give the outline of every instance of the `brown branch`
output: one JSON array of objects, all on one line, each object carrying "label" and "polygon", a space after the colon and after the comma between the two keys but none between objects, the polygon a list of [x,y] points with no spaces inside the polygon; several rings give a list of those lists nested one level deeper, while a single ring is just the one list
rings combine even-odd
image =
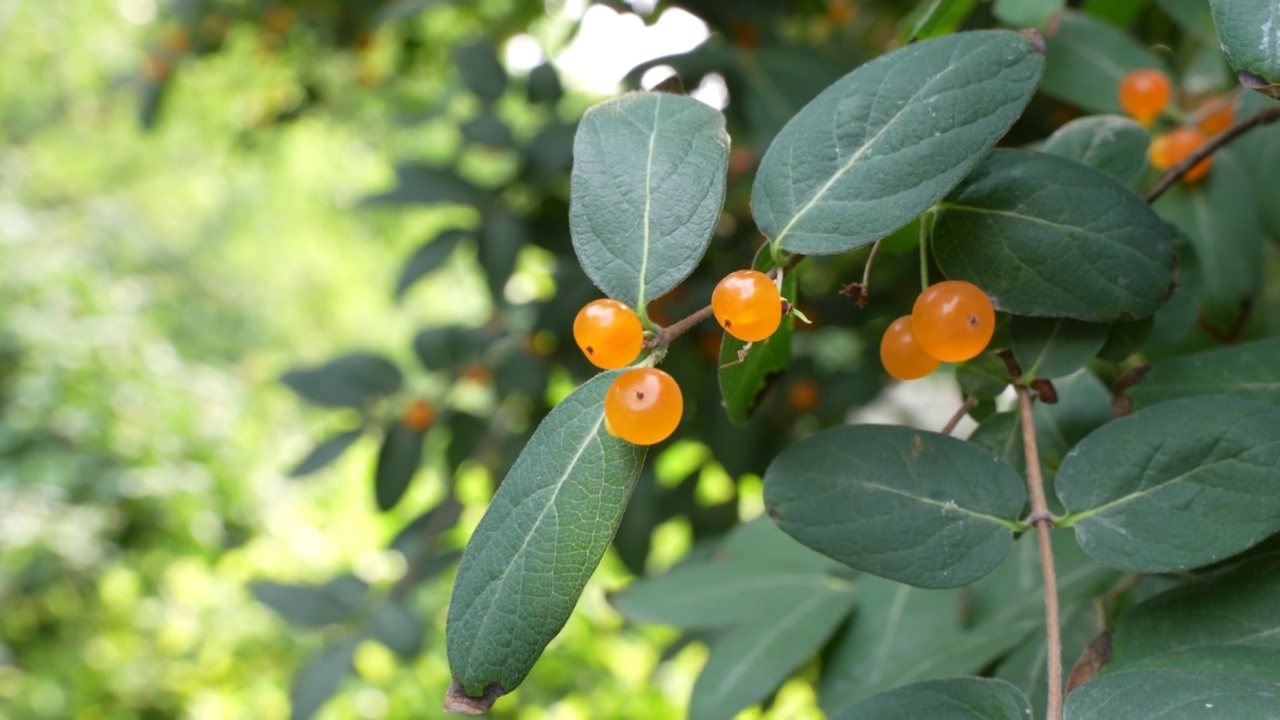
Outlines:
[{"label": "brown branch", "polygon": [[1143,196],[1144,201],[1151,204],[1179,180],[1193,167],[1201,161],[1232,141],[1237,137],[1254,128],[1280,120],[1280,104],[1273,104],[1245,117],[1221,133],[1212,137],[1201,147],[1178,163],[1166,170],[1147,192]]},{"label": "brown branch", "polygon": [[968,396],[962,404],[942,428],[939,432],[944,435],[950,435],[965,415],[977,405],[978,399],[973,396]]},{"label": "brown branch", "polygon": [[1050,534],[1053,520],[1048,510],[1041,473],[1031,396],[1025,386],[1015,385],[1019,403],[1031,512],[1030,520],[1036,529],[1042,565],[1046,614],[1048,689],[1048,707],[1046,713],[1047,720],[1062,720],[1063,690],[1062,647],[1057,588]]},{"label": "brown branch", "polygon": [[660,328],[656,334],[644,343],[644,348],[664,347],[708,317],[712,314],[712,307],[708,305],[685,318],[665,328]]}]

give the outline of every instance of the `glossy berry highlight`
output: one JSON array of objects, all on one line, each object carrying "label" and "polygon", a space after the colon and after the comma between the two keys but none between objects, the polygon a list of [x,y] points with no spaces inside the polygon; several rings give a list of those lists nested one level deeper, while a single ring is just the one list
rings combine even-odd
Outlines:
[{"label": "glossy berry highlight", "polygon": [[606,428],[610,434],[637,445],[652,445],[669,437],[679,424],[683,411],[683,398],[679,387],[669,374],[659,369],[646,367],[629,370],[620,375],[607,390],[604,401]]},{"label": "glossy berry highlight", "polygon": [[911,314],[912,333],[924,352],[944,362],[963,362],[980,354],[989,344],[995,330],[995,311],[990,299],[979,287],[965,281],[949,280],[932,285],[918,296]]},{"label": "glossy berry highlight", "polygon": [[639,356],[643,342],[643,329],[636,313],[628,306],[616,300],[606,298],[593,301],[584,306],[575,317],[573,328],[575,341],[589,361],[601,369],[619,369],[631,363]]},{"label": "glossy berry highlight", "polygon": [[[1202,146],[1209,138],[1200,128],[1181,127],[1153,139],[1148,149],[1148,158],[1152,166],[1160,170],[1165,170],[1177,164]],[[1195,165],[1183,176],[1186,181],[1193,182],[1200,180],[1209,172],[1212,162],[1211,155]]]},{"label": "glossy berry highlight", "polygon": [[1140,69],[1129,72],[1122,80],[1119,86],[1118,97],[1121,106],[1126,113],[1142,125],[1150,127],[1163,112],[1171,99],[1172,91],[1170,80],[1163,72],[1153,69]]},{"label": "glossy berry highlight", "polygon": [[724,277],[717,285],[713,292],[711,301],[712,309],[718,323],[730,335],[745,342],[759,342],[772,335],[781,324],[782,300],[775,283],[766,274],[753,270],[738,270]]},{"label": "glossy berry highlight", "polygon": [[883,367],[892,376],[900,380],[913,380],[927,376],[939,366],[939,360],[925,352],[912,334],[912,316],[903,316],[898,318],[891,324],[882,337],[880,348],[880,356]]}]

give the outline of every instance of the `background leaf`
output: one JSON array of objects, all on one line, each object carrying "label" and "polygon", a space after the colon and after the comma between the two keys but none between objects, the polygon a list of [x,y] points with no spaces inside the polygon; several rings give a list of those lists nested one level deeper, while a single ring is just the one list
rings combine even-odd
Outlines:
[{"label": "background leaf", "polygon": [[1067,697],[1064,715],[1072,720],[1111,720],[1118,717],[1131,718],[1199,717],[1260,718],[1274,717],[1275,708],[1280,704],[1280,685],[1213,672],[1162,669],[1158,670],[1138,670],[1104,675],[1079,687]]},{"label": "background leaf", "polygon": [[1110,24],[1080,13],[1065,9],[1061,15],[1056,32],[1048,35],[1044,75],[1039,91],[1048,96],[1069,103],[1089,113],[1121,113],[1118,95],[1119,83],[1128,72],[1142,68],[1166,69],[1163,62],[1126,32]]},{"label": "background leaf", "polygon": [[420,246],[404,265],[395,290],[396,299],[402,298],[406,291],[418,280],[441,267],[452,255],[460,243],[470,235],[464,230],[448,230]]},{"label": "background leaf", "polygon": [[506,88],[508,80],[506,72],[498,57],[492,44],[487,40],[482,40],[457,48],[454,52],[454,61],[464,85],[472,92],[486,102],[493,102],[502,96]]},{"label": "background leaf", "polygon": [[359,641],[355,639],[346,639],[320,650],[297,675],[290,696],[291,705],[290,720],[305,720],[312,717],[337,691],[341,681],[352,671],[352,663]]},{"label": "background leaf", "polygon": [[898,720],[902,718],[928,718],[932,720],[1025,720],[1032,714],[1028,701],[1016,687],[1001,680],[978,678],[960,678],[945,680],[932,680],[912,684],[878,695],[846,708],[832,716],[832,720]]},{"label": "background leaf", "polygon": [[1111,326],[1105,324],[1085,322],[1068,318],[1038,318],[1014,316],[1011,325],[1010,334],[1012,351],[1025,376],[1033,378],[1056,378],[1069,375],[1084,367],[1100,350],[1110,334]]},{"label": "background leaf", "polygon": [[489,199],[489,194],[450,170],[417,163],[408,163],[396,166],[397,181],[395,187],[386,192],[366,198],[363,203],[367,205],[434,204],[444,203],[474,205],[484,205]]},{"label": "background leaf", "polygon": [[729,720],[741,710],[765,699],[800,665],[815,654],[849,612],[855,599],[852,584],[846,580],[827,578],[825,584],[757,622],[745,624],[712,642],[707,662],[695,682],[690,700],[689,716],[701,720]]},{"label": "background leaf", "polygon": [[1018,28],[1039,28],[1044,26],[1054,14],[1061,12],[1066,4],[1065,0],[995,0],[992,7],[992,12],[999,21],[1008,26]]},{"label": "background leaf", "polygon": [[1162,403],[1113,421],[1078,444],[1062,463],[1055,481],[1056,492],[1072,516],[1069,521],[1084,551],[1103,564],[1137,572],[1169,572],[1203,566],[1243,550],[1280,530],[1280,407],[1235,398],[1207,396]]},{"label": "background leaf", "polygon": [[332,463],[363,435],[363,428],[357,428],[332,435],[316,445],[311,452],[290,471],[289,476],[294,478],[301,477],[315,472]]},{"label": "background leaf", "polygon": [[768,511],[782,529],[807,546],[852,567],[921,587],[958,587],[985,575],[996,567],[1012,546],[1011,526],[1027,499],[1019,475],[988,451],[948,436],[899,426],[844,426],[823,431],[791,446],[774,459],[765,475],[764,498]]},{"label": "background leaf", "polygon": [[573,246],[587,276],[607,295],[638,309],[672,289],[687,277],[702,259],[724,203],[729,141],[721,113],[687,96],[643,92],[630,94],[592,107],[580,122],[575,140],[570,215]]},{"label": "background leaf", "polygon": [[1163,223],[1139,197],[1099,171],[1054,155],[1027,150],[996,150],[943,201],[932,231],[933,257],[947,278],[967,280],[985,289],[998,309],[1021,315],[1055,316],[1097,321],[1140,318],[1151,314],[1163,303],[1173,283],[1174,251]]},{"label": "background leaf", "polygon": [[955,32],[977,5],[977,0],[922,0],[914,11],[903,20],[903,27],[907,30],[903,33],[901,44],[905,45],[916,39],[925,39]]},{"label": "background leaf", "polygon": [[1130,118],[1118,115],[1096,115],[1073,120],[1055,131],[1047,140],[1043,148],[1045,152],[1067,158],[1105,173],[1122,184],[1129,185],[1147,165],[1146,153],[1151,139],[1149,132]]},{"label": "background leaf", "polygon": [[495,683],[504,692],[513,691],[568,618],[582,590],[615,533],[643,463],[645,449],[614,438],[603,427],[603,399],[606,390],[620,372],[604,372],[582,385],[546,416],[504,480],[464,552],[449,607],[446,636],[449,662],[455,678],[470,696],[479,696]]},{"label": "background leaf", "polygon": [[480,230],[477,258],[481,265],[492,297],[499,304],[504,302],[504,290],[507,282],[514,271],[520,250],[529,242],[527,226],[523,220],[511,214],[499,211],[489,214]]},{"label": "background leaf", "polygon": [[430,370],[455,370],[480,359],[487,348],[499,337],[499,333],[488,327],[441,326],[425,328],[416,335],[413,343],[415,352],[424,367]]},{"label": "background leaf", "polygon": [[1007,31],[982,31],[957,34],[915,43],[882,56],[858,68],[823,91],[784,127],[762,159],[752,191],[751,209],[760,231],[786,250],[814,254],[832,254],[865,245],[898,229],[929,207],[965,176],[1020,115],[1036,86],[1043,60],[1026,37]]},{"label": "background leaf", "polygon": [[413,430],[400,423],[396,422],[389,427],[383,440],[375,467],[374,481],[376,502],[379,510],[385,512],[395,507],[404,495],[419,467],[422,458],[424,433]]},{"label": "background leaf", "polygon": [[369,630],[373,636],[402,658],[409,659],[417,656],[422,648],[426,629],[422,616],[402,600],[390,599],[369,616]]},{"label": "background leaf", "polygon": [[291,622],[306,626],[320,626],[345,622],[353,616],[367,593],[367,584],[351,575],[341,575],[322,585],[288,584],[265,581],[254,582],[251,587],[256,598]]},{"label": "background leaf", "polygon": [[[1280,182],[1280,125],[1274,124],[1255,128],[1233,141],[1230,147],[1232,156],[1242,165],[1249,176],[1252,188],[1271,188]],[[1264,230],[1272,241],[1280,241],[1280,203],[1263,202],[1256,205]],[[1242,117],[1275,104],[1276,100],[1257,93],[1250,93],[1240,98],[1237,107],[1237,116]]]},{"label": "background leaf", "polygon": [[1156,362],[1143,380],[1129,391],[1135,408],[1148,406],[1169,400],[1207,395],[1225,395],[1280,405],[1280,363],[1275,362],[1280,355],[1280,338],[1268,338],[1248,343],[1219,348]]},{"label": "background leaf", "polygon": [[289,370],[281,377],[281,381],[304,399],[323,406],[362,408],[377,396],[394,394],[400,388],[402,381],[401,372],[388,360],[375,354],[359,352],[341,356],[319,366]]}]

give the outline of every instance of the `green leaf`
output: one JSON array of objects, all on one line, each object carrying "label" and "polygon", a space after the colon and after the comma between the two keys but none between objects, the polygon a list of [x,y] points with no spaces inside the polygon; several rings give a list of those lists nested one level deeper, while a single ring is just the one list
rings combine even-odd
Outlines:
[{"label": "green leaf", "polygon": [[390,599],[369,616],[369,630],[374,637],[402,658],[409,659],[417,656],[421,651],[426,629],[423,619],[402,600]]},{"label": "green leaf", "polygon": [[1131,671],[1104,675],[1075,689],[1067,698],[1064,715],[1071,720],[1100,720],[1162,718],[1274,718],[1275,708],[1280,705],[1280,685],[1213,672],[1168,669]]},{"label": "green leaf", "polygon": [[1084,367],[1101,349],[1110,333],[1111,327],[1105,324],[1087,322],[1065,318],[1040,318],[1013,316],[1011,328],[1011,348],[1025,376],[1032,378],[1057,378],[1069,375]]},{"label": "green leaf", "polygon": [[1012,528],[1027,498],[1019,475],[993,454],[970,443],[936,433],[897,426],[870,426],[832,427],[797,443],[775,457],[764,477],[764,499],[769,512],[783,530],[807,546],[852,567],[921,587],[958,587],[981,577],[996,567],[1012,546]]},{"label": "green leaf", "polygon": [[927,718],[931,720],[1026,720],[1031,714],[1031,708],[1025,696],[1014,686],[1001,680],[981,678],[958,678],[919,682],[877,695],[834,714],[831,720],[901,720],[905,718]]},{"label": "green leaf", "polygon": [[498,148],[516,148],[517,144],[510,127],[496,115],[489,112],[485,112],[463,124],[460,128],[465,142],[490,146]]},{"label": "green leaf", "polygon": [[484,272],[491,296],[499,303],[503,302],[505,285],[515,269],[520,249],[528,242],[528,231],[524,221],[520,218],[505,212],[497,212],[489,215],[480,230],[480,234],[477,258]]},{"label": "green leaf", "polygon": [[620,372],[604,372],[582,385],[545,417],[507,475],[465,549],[449,606],[446,637],[449,663],[455,678],[469,696],[511,692],[523,679],[535,661],[566,622],[580,594],[615,533],[643,463],[646,450],[613,437],[604,430],[603,401],[606,390]]},{"label": "green leaf", "polygon": [[[739,363],[739,353],[747,344],[727,333],[723,334],[719,357],[719,383],[725,410],[732,421],[740,425],[747,423],[764,394],[791,363],[791,343],[795,319],[791,314],[783,316],[780,326],[769,338],[753,344],[745,359]],[[781,293],[784,298],[793,303],[796,299],[796,272],[791,272],[784,277]],[[775,266],[766,245],[758,252],[752,268],[767,272]]]},{"label": "green leaf", "polygon": [[396,366],[382,356],[361,352],[341,356],[319,366],[289,370],[281,377],[281,381],[304,399],[322,406],[364,408],[374,397],[393,394],[400,388],[402,381],[401,373]]},{"label": "green leaf", "polygon": [[413,430],[396,421],[389,427],[382,443],[375,467],[374,480],[375,495],[378,509],[385,512],[395,507],[404,495],[419,467],[422,458],[424,433]]},{"label": "green leaf", "polygon": [[1047,140],[1043,148],[1045,152],[1067,158],[1105,173],[1126,186],[1136,179],[1146,166],[1146,155],[1151,138],[1147,130],[1129,118],[1117,115],[1096,115],[1073,120],[1055,131]]},{"label": "green leaf", "polygon": [[529,101],[536,104],[555,104],[563,95],[563,88],[557,71],[552,63],[545,62],[531,69],[527,81],[527,93]]},{"label": "green leaf", "polygon": [[[1280,181],[1280,125],[1274,124],[1254,128],[1231,142],[1232,155],[1245,169],[1254,188],[1275,188]],[[1263,228],[1273,241],[1280,241],[1280,203],[1264,202],[1257,205]],[[1251,93],[1241,98],[1237,106],[1237,116],[1242,117],[1267,107],[1274,106],[1276,101],[1256,93]]]},{"label": "green leaf", "polygon": [[1251,74],[1257,80],[1246,82],[1247,86],[1280,84],[1280,6],[1273,0],[1210,0],[1210,6],[1222,48],[1232,68],[1238,72]]},{"label": "green leaf", "polygon": [[1137,667],[1171,667],[1210,670],[1275,682],[1280,680],[1280,621],[1280,555],[1270,554],[1233,565],[1200,577],[1154,597],[1125,612],[1116,622],[1111,642],[1112,654],[1103,672],[1123,671]]},{"label": "green leaf", "polygon": [[1043,59],[1028,39],[1014,32],[997,30],[961,33],[908,45],[861,66],[827,88],[787,124],[768,149],[757,172],[751,198],[752,213],[761,232],[784,249],[811,254],[834,254],[870,243],[904,225],[931,206],[966,175],[1021,114],[1039,79]]},{"label": "green leaf", "polygon": [[1207,41],[1212,42],[1216,51],[1219,43],[1208,0],[1156,0],[1156,4],[1163,10],[1185,31]]},{"label": "green leaf", "polygon": [[985,399],[995,398],[1001,394],[1010,383],[1009,371],[1003,361],[993,353],[984,353],[972,359],[956,366],[956,378],[964,395]]},{"label": "green leaf", "polygon": [[633,621],[666,624],[690,629],[722,627],[744,619],[772,617],[815,593],[821,593],[831,586],[826,573],[839,565],[801,545],[781,531],[766,517],[736,527],[717,553],[707,561],[684,563],[661,576],[641,579],[610,597],[610,601],[624,616]]},{"label": "green leaf", "polygon": [[472,92],[486,102],[493,102],[502,96],[505,91],[508,80],[506,72],[497,56],[493,45],[487,40],[481,40],[459,47],[453,52],[453,60],[460,74],[463,84]]},{"label": "green leaf", "polygon": [[977,0],[922,0],[915,10],[902,22],[903,28],[910,28],[902,34],[901,44],[905,45],[916,39],[925,39],[955,32],[977,5]]},{"label": "green leaf", "polygon": [[705,252],[724,203],[729,141],[723,115],[695,99],[666,93],[636,92],[592,107],[582,118],[575,138],[570,207],[570,224],[574,249],[587,276],[607,295],[638,309],[674,288],[694,270]]},{"label": "green leaf", "polygon": [[341,575],[322,585],[290,584],[262,581],[251,583],[251,589],[257,599],[277,612],[288,621],[301,625],[316,627],[344,622],[353,616],[367,593],[368,587],[364,582],[350,575]]},{"label": "green leaf", "polygon": [[[1042,628],[1026,641],[1000,661],[996,668],[994,677],[1010,682],[1026,694],[1034,711],[1034,719],[1044,718],[1048,700],[1047,660],[1048,656],[1047,633]],[[1099,621],[1103,619],[1093,598],[1071,604],[1060,601],[1062,606],[1061,637],[1062,649],[1061,656],[1063,667],[1070,669],[1097,635],[1105,629]]]},{"label": "green leaf", "polygon": [[315,472],[325,467],[333,462],[345,452],[350,446],[362,436],[364,428],[357,428],[336,434],[317,444],[309,454],[290,471],[289,476],[295,478],[304,476]]},{"label": "green leaf", "polygon": [[1218,395],[1165,402],[1114,421],[1081,441],[1060,467],[1056,479],[1056,492],[1071,515],[1065,522],[1075,528],[1077,539],[1088,554],[1103,564],[1137,572],[1173,572],[1206,565],[1248,548],[1280,529],[1280,407]]},{"label": "green leaf", "polygon": [[366,198],[361,203],[367,205],[430,204],[446,203],[472,205],[480,205],[489,201],[488,193],[449,170],[421,164],[405,164],[396,167],[397,182],[394,188],[387,192]]},{"label": "green leaf", "polygon": [[479,359],[492,342],[498,337],[498,333],[487,327],[444,326],[425,328],[416,335],[413,343],[415,352],[424,367],[430,370],[452,370],[460,368]]},{"label": "green leaf", "polygon": [[1258,209],[1260,203],[1248,176],[1229,150],[1215,152],[1212,168],[1204,180],[1192,185],[1181,184],[1172,188],[1161,197],[1155,207],[1158,213],[1185,232],[1194,247],[1201,278],[1201,303],[1214,319],[1230,323],[1241,310],[1241,303],[1258,292],[1262,285],[1265,249]]},{"label": "green leaf", "polygon": [[932,231],[933,257],[947,278],[967,280],[983,288],[999,309],[1019,315],[1052,316],[1097,321],[1140,318],[1151,314],[1163,303],[1173,283],[1175,253],[1164,224],[1139,197],[1103,173],[1058,156],[1027,150],[996,150],[942,202]]},{"label": "green leaf", "polygon": [[395,291],[395,296],[398,301],[416,281],[440,268],[452,255],[460,243],[470,236],[468,232],[456,229],[447,231],[420,246],[406,262],[399,277]]},{"label": "green leaf", "polygon": [[1008,26],[1018,28],[1042,28],[1057,13],[1061,12],[1066,4],[1065,0],[995,0],[992,9],[993,15],[1002,23]]},{"label": "green leaf", "polygon": [[1096,355],[1101,359],[1109,362],[1118,363],[1123,362],[1143,348],[1151,334],[1154,322],[1155,315],[1140,320],[1115,322],[1111,325],[1105,343]]},{"label": "green leaf", "polygon": [[729,720],[740,711],[765,699],[802,664],[818,651],[852,609],[855,598],[852,584],[846,580],[826,577],[824,586],[812,590],[768,617],[737,627],[711,644],[708,659],[695,683],[690,700],[689,716],[701,720]]},{"label": "green leaf", "polygon": [[1142,381],[1129,391],[1135,408],[1144,407],[1169,400],[1207,395],[1225,395],[1280,405],[1280,363],[1275,362],[1280,355],[1280,338],[1269,338],[1258,341],[1226,347],[1174,358],[1156,363]]},{"label": "green leaf", "polygon": [[336,693],[341,682],[351,672],[354,655],[359,643],[359,639],[346,639],[329,646],[317,653],[299,673],[290,694],[291,709],[290,720],[308,720]]},{"label": "green leaf", "polygon": [[1150,0],[1084,0],[1083,9],[1087,14],[1106,20],[1118,28],[1129,29]]},{"label": "green leaf", "polygon": [[1043,94],[1064,101],[1090,113],[1120,113],[1118,90],[1120,82],[1129,71],[1142,68],[1164,69],[1164,63],[1145,47],[1137,43],[1130,34],[1106,22],[1066,9],[1061,15],[1056,33],[1047,38],[1047,48],[1044,75],[1039,88]]}]

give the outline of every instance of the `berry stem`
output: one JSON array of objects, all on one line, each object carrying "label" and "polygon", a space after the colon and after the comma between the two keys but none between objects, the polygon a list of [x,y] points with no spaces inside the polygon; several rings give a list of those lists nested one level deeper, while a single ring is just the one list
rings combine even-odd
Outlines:
[{"label": "berry stem", "polygon": [[1032,399],[1026,387],[1015,385],[1018,398],[1031,508],[1030,522],[1035,526],[1041,556],[1046,614],[1048,694],[1047,720],[1062,720],[1063,689],[1062,647],[1056,579],[1050,534],[1054,521],[1048,510],[1041,473],[1033,411]]},{"label": "berry stem", "polygon": [[1280,121],[1280,104],[1273,104],[1243,118],[1224,131],[1212,137],[1199,148],[1164,172],[1143,196],[1144,201],[1151,204],[1201,161],[1246,132],[1256,127]]},{"label": "berry stem", "polygon": [[925,212],[920,218],[919,237],[921,289],[923,291],[929,287],[928,257],[928,250],[929,224],[933,214],[932,209]]},{"label": "berry stem", "polygon": [[645,348],[660,347],[665,347],[677,338],[713,314],[712,305],[707,305],[683,319],[665,328],[660,328],[654,336],[645,342]]},{"label": "berry stem", "polygon": [[978,402],[977,398],[973,396],[967,396],[962,404],[941,429],[940,433],[944,435],[950,435],[955,429],[958,424],[963,418]]}]

